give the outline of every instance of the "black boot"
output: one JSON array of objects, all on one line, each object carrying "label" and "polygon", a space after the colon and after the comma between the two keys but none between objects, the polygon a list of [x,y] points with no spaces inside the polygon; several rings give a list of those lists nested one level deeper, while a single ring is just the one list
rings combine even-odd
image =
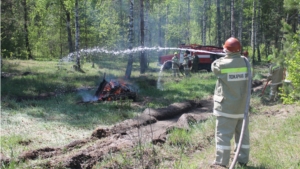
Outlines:
[{"label": "black boot", "polygon": [[246,167],[247,165],[247,163],[238,162],[238,164],[242,167]]}]

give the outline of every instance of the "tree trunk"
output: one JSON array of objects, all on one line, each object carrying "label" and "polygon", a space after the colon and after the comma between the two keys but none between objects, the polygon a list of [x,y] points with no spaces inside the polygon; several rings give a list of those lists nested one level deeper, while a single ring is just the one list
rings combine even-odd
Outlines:
[{"label": "tree trunk", "polygon": [[[118,12],[118,24],[119,24],[121,29],[123,30],[124,26],[124,21],[122,9],[123,5],[123,0],[118,0],[118,5],[119,9],[116,10],[120,10]],[[124,35],[126,35],[120,31],[120,33],[122,37],[121,43],[120,44],[120,48],[124,49],[122,48],[126,47],[124,45],[126,44],[122,42],[124,42],[123,40],[125,39]]]},{"label": "tree trunk", "polygon": [[255,33],[256,33],[255,29],[255,25],[256,11],[256,5],[255,1],[257,0],[253,0],[253,8],[252,23],[252,29],[251,33],[252,31],[251,40],[251,44],[253,53],[252,54],[252,63],[254,66],[255,60]]},{"label": "tree trunk", "polygon": [[[159,37],[158,38],[159,42],[159,46],[162,47],[163,45],[163,39],[162,41],[163,37],[162,33],[163,35],[162,30],[162,18],[163,20],[162,15],[160,10],[158,15],[159,19],[158,27],[159,31]],[[161,51],[158,52],[159,54],[160,57],[162,54],[162,52]]]},{"label": "tree trunk", "polygon": [[[140,0],[140,25],[141,41],[141,48],[144,48],[144,0]],[[140,60],[140,73],[143,74],[145,73],[146,69],[147,63],[145,55],[144,50],[141,51]]]},{"label": "tree trunk", "polygon": [[28,57],[29,59],[33,59],[30,46],[29,43],[28,27],[28,17],[27,4],[26,0],[23,0],[24,16],[24,25],[25,39],[25,43],[27,51]]},{"label": "tree trunk", "polygon": [[221,39],[221,20],[220,5],[220,0],[216,0],[217,6],[217,43],[220,48],[222,46]]},{"label": "tree trunk", "polygon": [[255,33],[256,31],[255,38],[255,44],[257,48],[257,52],[258,62],[261,62],[260,46],[261,38],[260,38],[261,36],[261,29],[259,27],[261,21],[260,17],[261,11],[261,5],[260,0],[258,2],[258,13],[256,18],[257,21],[255,25],[256,28],[255,31],[256,29]]},{"label": "tree trunk", "polygon": [[187,0],[187,8],[188,6],[187,13],[187,21],[188,23],[186,29],[186,43],[190,44],[190,0]]},{"label": "tree trunk", "polygon": [[80,60],[79,42],[79,19],[78,4],[78,0],[75,0],[75,27],[76,31],[75,36],[75,43],[76,59],[76,64],[79,71],[81,69]]},{"label": "tree trunk", "polygon": [[[129,17],[129,32],[128,36],[129,42],[129,49],[132,50],[133,44],[133,12],[134,0],[130,0],[130,4]],[[130,52],[127,64],[126,72],[125,73],[125,77],[126,79],[130,79],[132,70],[133,58],[133,54],[131,53]]]},{"label": "tree trunk", "polygon": [[[84,25],[85,39],[85,48],[86,50],[88,45],[87,44],[87,3],[86,5],[87,1],[88,0],[85,0],[85,7],[83,8],[85,8],[84,12],[85,10],[84,17],[85,17],[84,20]],[[87,61],[88,56],[86,51],[85,54],[85,58]]]},{"label": "tree trunk", "polygon": [[228,24],[228,20],[229,22],[230,18],[228,18],[228,9],[227,9],[228,7],[227,0],[224,0],[223,3],[224,3],[223,6],[224,12],[223,16],[224,14],[223,27],[222,25],[223,29],[223,38],[224,40],[228,38],[229,36],[230,38],[230,32]]},{"label": "tree trunk", "polygon": [[66,11],[66,23],[68,35],[68,41],[69,49],[69,53],[72,53],[74,51],[73,48],[74,50],[73,45],[72,35],[71,28],[71,19],[70,12],[68,11]]},{"label": "tree trunk", "polygon": [[203,18],[202,23],[203,21],[202,26],[202,44],[205,45],[206,45],[206,13],[207,9],[206,11],[207,5],[207,0],[204,0],[203,7],[203,15],[202,16]]},{"label": "tree trunk", "polygon": [[[212,37],[214,36],[211,36],[212,24],[211,25],[213,17],[207,17],[207,26],[206,26],[208,29],[209,40],[208,41],[211,46],[212,43]],[[212,2],[210,1],[206,2],[208,3],[207,6],[207,11],[210,11],[211,9]]]},{"label": "tree trunk", "polygon": [[[149,24],[150,26],[149,21],[150,23],[149,18],[149,6],[150,8],[149,0],[145,0],[145,20],[144,18],[145,22],[144,24],[145,36],[145,40],[144,44],[146,47],[150,47],[150,37],[149,34],[150,36]],[[144,50],[146,57],[147,63],[147,67],[146,67],[147,69],[149,65],[149,61],[148,58],[149,52],[145,51]]]},{"label": "tree trunk", "polygon": [[279,30],[283,27],[282,26],[281,22],[283,15],[281,11],[284,11],[283,6],[283,1],[280,1],[279,5],[276,10],[277,14],[278,13],[276,17],[275,23],[276,27],[275,29],[276,33],[275,40],[275,47],[279,50],[281,50],[281,45],[282,45],[281,41],[281,37],[283,37],[283,34],[281,30]]},{"label": "tree trunk", "polygon": [[71,20],[70,13],[66,8],[62,0],[61,1],[60,0],[62,7],[65,12],[66,16],[66,26],[68,37],[68,41],[69,53],[72,53],[74,51],[73,48],[72,34],[71,31]]},{"label": "tree trunk", "polygon": [[240,12],[239,16],[240,15],[239,19],[238,34],[238,38],[241,44],[241,51],[243,51],[243,43],[242,39],[243,27],[243,10],[244,0],[241,1],[241,6],[240,10],[239,14]]},{"label": "tree trunk", "polygon": [[[166,5],[166,25],[168,25],[168,17],[169,7],[170,6]],[[165,39],[165,43],[164,46],[167,47],[168,45],[168,41],[169,40]],[[168,29],[165,30],[165,35],[167,35],[168,31]],[[167,50],[164,51],[167,52]]]},{"label": "tree trunk", "polygon": [[234,16],[234,0],[231,0],[231,37],[235,37],[235,26],[234,21],[235,23]]}]

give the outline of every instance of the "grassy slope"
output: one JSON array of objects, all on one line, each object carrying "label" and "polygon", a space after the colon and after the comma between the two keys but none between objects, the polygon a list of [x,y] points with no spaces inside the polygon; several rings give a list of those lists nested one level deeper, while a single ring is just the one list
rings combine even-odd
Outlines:
[{"label": "grassy slope", "polygon": [[[75,140],[89,136],[95,127],[102,125],[110,125],[131,117],[142,111],[146,107],[162,107],[174,102],[178,102],[188,99],[201,99],[213,94],[215,78],[211,73],[205,74],[194,74],[192,79],[171,79],[171,71],[165,71],[161,80],[164,84],[164,89],[161,91],[147,84],[144,77],[139,77],[138,65],[134,65],[134,69],[132,75],[140,91],[139,96],[144,103],[141,107],[130,107],[130,102],[110,102],[85,106],[74,104],[83,97],[82,93],[75,92],[64,94],[63,91],[71,91],[77,88],[87,86],[95,88],[99,83],[105,71],[110,78],[122,77],[125,70],[125,63],[117,65],[113,61],[103,58],[95,68],[91,68],[91,64],[87,63],[83,65],[84,74],[72,70],[69,63],[64,64],[61,69],[57,69],[57,62],[5,60],[1,71],[20,74],[26,71],[34,73],[26,76],[17,76],[1,79],[1,152],[10,157],[16,157],[25,150],[39,148],[47,146],[61,146]],[[299,127],[300,121],[299,106],[288,106],[279,104],[266,104],[254,93],[251,102],[251,115],[250,120],[251,142],[250,166],[254,168],[300,168],[300,153],[299,142],[300,138]],[[203,124],[193,124],[191,132],[175,131],[169,136],[167,144],[161,146],[143,145],[142,151],[138,148],[129,152],[124,151],[116,154],[111,154],[101,163],[97,164],[97,167],[109,165],[117,162],[118,166],[122,168],[132,166],[136,168],[141,168],[146,165],[147,161],[153,161],[151,166],[155,165],[160,168],[207,168],[214,158],[214,129],[215,119],[211,118]],[[43,100],[30,100],[19,102],[15,98],[38,95],[46,92],[59,92],[58,96]],[[157,81],[158,69],[153,62],[150,66],[151,71],[144,76]],[[260,78],[265,73],[265,69],[256,68],[255,78]],[[84,91],[84,95],[93,94],[94,90]],[[128,157],[133,151],[135,155]],[[146,160],[141,160],[142,156]]]}]

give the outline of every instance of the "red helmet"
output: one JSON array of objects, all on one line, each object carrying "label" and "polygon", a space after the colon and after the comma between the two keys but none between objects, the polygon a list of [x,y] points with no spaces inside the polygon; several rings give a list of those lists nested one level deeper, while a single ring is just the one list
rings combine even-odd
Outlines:
[{"label": "red helmet", "polygon": [[239,52],[241,49],[241,45],[238,39],[232,37],[226,40],[224,46],[223,44],[223,48],[224,48],[230,52]]},{"label": "red helmet", "polygon": [[244,51],[243,54],[245,57],[248,57],[248,51]]}]

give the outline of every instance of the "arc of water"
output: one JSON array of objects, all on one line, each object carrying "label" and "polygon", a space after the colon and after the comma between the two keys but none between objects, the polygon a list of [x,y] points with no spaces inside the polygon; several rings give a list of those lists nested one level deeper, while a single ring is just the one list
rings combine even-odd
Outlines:
[{"label": "arc of water", "polygon": [[[81,48],[80,53],[102,53],[116,55],[123,55],[132,53],[136,53],[142,51],[150,51],[157,50],[155,51],[168,50],[177,50],[184,51],[188,50],[192,52],[203,52],[207,53],[220,55],[224,55],[224,53],[211,52],[209,51],[203,50],[199,50],[187,48],[166,47],[158,47],[160,46],[154,47],[143,47],[139,46],[141,47],[136,47],[132,49],[118,50],[109,50],[105,48],[93,47],[95,48],[86,49],[82,49]],[[65,61],[69,61],[73,60],[76,55],[75,51],[74,53],[69,54],[61,60]]]}]

